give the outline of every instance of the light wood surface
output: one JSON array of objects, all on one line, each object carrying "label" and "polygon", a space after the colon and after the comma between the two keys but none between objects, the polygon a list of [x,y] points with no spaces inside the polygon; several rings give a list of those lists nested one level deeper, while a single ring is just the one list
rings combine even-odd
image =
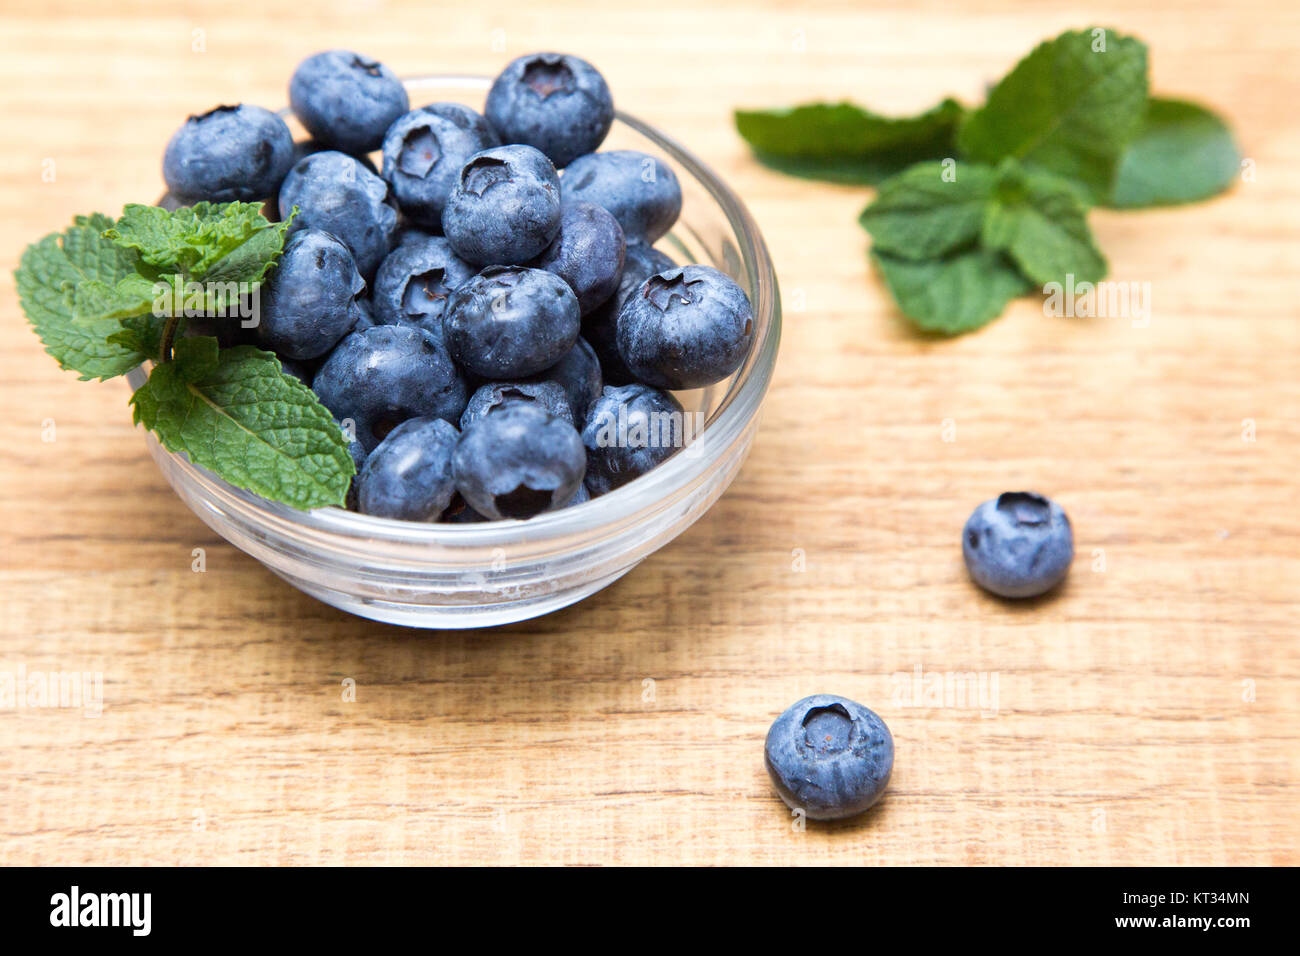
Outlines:
[{"label": "light wood surface", "polygon": [[[1250,864],[1299,862],[1300,358],[1299,8],[1270,2],[1101,2],[1090,15],[1150,42],[1155,88],[1203,101],[1228,114],[1258,176],[1212,203],[1160,212],[1092,215],[1115,280],[1151,283],[1152,320],[1049,318],[1028,298],[983,332],[953,341],[921,341],[907,332],[868,267],[856,216],[869,191],[788,179],[755,165],[730,125],[730,108],[850,97],[892,113],[922,108],[949,92],[971,102],[1039,39],[1086,23],[1071,3],[606,3],[64,2],[0,4],[0,102],[7,138],[0,156],[0,445],[0,670],[101,672],[103,715],[71,709],[0,709],[0,863],[683,863]],[[130,423],[124,383],[81,384],[46,358],[19,314],[10,273],[24,244],[80,214],[157,196],[162,145],[184,115],[223,101],[282,105],[289,74],[302,55],[335,45],[361,49],[403,72],[495,72],[510,56],[551,47],[583,54],[605,70],[621,107],[663,127],[716,167],[748,202],[771,244],[787,306],[782,354],[752,457],[728,495],[696,526],[604,593],[537,622],[482,633],[423,633],[361,621],[304,597],[209,531],[167,488]],[[878,709],[897,739],[896,771],[885,802],[856,825],[798,828],[765,779],[761,745],[770,720],[797,697],[825,690]],[[1023,486],[1054,495],[1073,517],[1079,554],[1064,592],[1045,602],[1008,607],[974,589],[961,566],[959,527],[978,501]],[[996,678],[997,712],[902,699],[899,672]],[[192,549],[206,549],[206,572],[192,571]]]}]

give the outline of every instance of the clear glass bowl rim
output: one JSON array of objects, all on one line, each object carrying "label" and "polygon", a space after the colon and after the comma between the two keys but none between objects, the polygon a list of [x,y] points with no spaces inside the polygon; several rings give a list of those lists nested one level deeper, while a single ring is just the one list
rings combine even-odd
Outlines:
[{"label": "clear glass bowl rim", "polygon": [[[698,181],[718,205],[731,228],[744,271],[752,279],[756,337],[740,373],[703,430],[695,438],[689,453],[678,453],[644,476],[591,502],[539,515],[528,520],[462,524],[408,522],[369,516],[334,507],[302,511],[235,487],[179,456],[169,455],[191,484],[201,486],[209,505],[260,517],[286,534],[329,538],[334,546],[346,546],[346,538],[366,543],[368,549],[388,543],[406,547],[424,545],[460,552],[507,547],[514,553],[548,550],[548,544],[567,550],[564,542],[621,527],[656,510],[656,504],[708,475],[716,452],[729,448],[757,414],[772,375],[780,337],[781,316],[774,268],[757,224],[739,197],[703,162],[675,140],[637,118],[616,110],[616,119],[651,141],[671,162]],[[487,90],[493,78],[475,74],[427,74],[401,78],[409,89]],[[136,369],[131,376],[143,380],[143,371]]]}]

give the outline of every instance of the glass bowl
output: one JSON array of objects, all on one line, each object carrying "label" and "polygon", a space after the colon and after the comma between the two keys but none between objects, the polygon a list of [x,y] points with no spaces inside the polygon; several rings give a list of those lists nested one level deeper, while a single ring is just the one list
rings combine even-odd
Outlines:
[{"label": "glass bowl", "polygon": [[[302,512],[238,489],[183,457],[168,452],[148,433],[148,449],[173,489],[195,514],[221,536],[306,594],[356,615],[385,622],[425,628],[465,628],[498,625],[542,615],[578,601],[610,584],[689,527],[720,497],[738,473],[757,429],[760,405],[772,375],[781,330],[777,282],[765,243],[745,206],[714,172],[672,139],[621,111],[602,149],[629,148],[665,157],[681,180],[684,212],[671,233],[655,244],[677,261],[706,263],[731,276],[745,289],[754,307],[753,343],[745,363],[730,379],[705,389],[676,393],[688,412],[704,412],[706,425],[685,448],[646,475],[598,499],[527,520],[463,524],[424,524],[371,517],[332,507]],[[436,101],[459,101],[481,111],[490,77],[444,75],[406,79],[413,106]],[[145,373],[139,368],[128,376],[133,389],[142,383]]]}]

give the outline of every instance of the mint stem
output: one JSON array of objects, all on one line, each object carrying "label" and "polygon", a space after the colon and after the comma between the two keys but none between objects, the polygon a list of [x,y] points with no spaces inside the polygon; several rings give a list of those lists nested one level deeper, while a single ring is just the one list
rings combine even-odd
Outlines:
[{"label": "mint stem", "polygon": [[165,363],[172,360],[172,348],[180,317],[176,315],[168,316],[167,322],[162,330],[159,354],[159,363]]}]

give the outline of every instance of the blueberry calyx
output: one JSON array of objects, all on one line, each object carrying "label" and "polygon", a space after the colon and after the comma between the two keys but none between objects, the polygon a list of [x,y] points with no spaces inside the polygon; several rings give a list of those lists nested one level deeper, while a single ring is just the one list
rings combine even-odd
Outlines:
[{"label": "blueberry calyx", "polygon": [[550,58],[539,56],[530,61],[525,67],[522,79],[524,84],[543,100],[557,92],[570,92],[574,86],[574,76],[567,64],[559,57]]}]

